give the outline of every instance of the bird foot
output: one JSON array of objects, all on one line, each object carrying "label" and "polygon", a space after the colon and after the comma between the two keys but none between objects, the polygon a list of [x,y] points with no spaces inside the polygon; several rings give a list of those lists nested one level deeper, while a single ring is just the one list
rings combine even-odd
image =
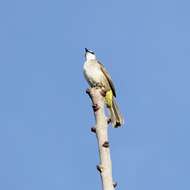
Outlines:
[{"label": "bird foot", "polygon": [[94,86],[96,88],[102,88],[103,87],[102,83],[97,82]]}]

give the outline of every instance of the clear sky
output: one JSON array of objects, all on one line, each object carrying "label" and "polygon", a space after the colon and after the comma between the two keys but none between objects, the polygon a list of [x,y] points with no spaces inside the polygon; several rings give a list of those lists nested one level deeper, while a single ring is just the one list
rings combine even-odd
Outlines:
[{"label": "clear sky", "polygon": [[55,1],[43,0],[0,1],[0,144],[0,190],[85,190],[89,189],[94,190],[100,189],[100,178],[95,166],[99,163],[96,138],[89,130],[94,124],[94,120],[90,101],[85,92],[87,84],[83,77],[84,47],[90,48],[95,51],[99,59],[103,63],[113,78],[117,92],[117,100],[126,121],[125,127],[117,129],[109,128],[114,179],[118,182],[118,190],[169,190],[190,189],[189,179],[190,175],[190,154],[189,150],[190,142],[190,13],[190,0],[161,0],[157,1],[145,0],[136,0],[132,1],[124,0],[95,0],[82,0],[78,1],[70,0]]}]

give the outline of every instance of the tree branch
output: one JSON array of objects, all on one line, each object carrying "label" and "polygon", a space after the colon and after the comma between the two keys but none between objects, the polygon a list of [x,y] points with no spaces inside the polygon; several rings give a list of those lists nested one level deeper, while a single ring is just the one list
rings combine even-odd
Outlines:
[{"label": "tree branch", "polygon": [[108,121],[105,115],[104,107],[105,105],[104,97],[103,97],[101,88],[91,88],[90,90],[89,88],[87,92],[92,100],[94,113],[96,123],[95,127],[91,128],[91,131],[95,133],[97,138],[99,151],[100,163],[101,164],[97,165],[97,169],[99,172],[101,177],[102,185],[102,189],[105,190],[114,190],[115,186],[117,186],[113,183],[112,174],[112,164],[110,154],[110,147],[108,139]]}]

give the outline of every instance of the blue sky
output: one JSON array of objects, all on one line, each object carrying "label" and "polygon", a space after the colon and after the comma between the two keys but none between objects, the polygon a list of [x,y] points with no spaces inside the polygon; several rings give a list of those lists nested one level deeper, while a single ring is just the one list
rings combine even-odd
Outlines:
[{"label": "blue sky", "polygon": [[84,47],[90,48],[95,51],[99,59],[103,63],[113,78],[117,92],[117,100],[126,121],[124,128],[109,130],[114,178],[118,183],[118,189],[135,190],[139,189],[144,190],[190,189],[189,181],[190,171],[189,135],[190,131],[190,53],[190,24],[189,1],[166,0],[154,1],[149,0],[139,1],[114,0],[96,1],[85,0],[77,1],[71,0],[55,1],[35,0],[31,1],[18,0],[16,1],[0,2],[0,86],[1,90],[0,97],[0,189],[7,190],[39,190],[88,189],[95,190],[100,189],[100,178],[95,166],[99,161],[95,136],[89,132],[94,123],[90,100],[85,93],[87,84],[83,77]]}]

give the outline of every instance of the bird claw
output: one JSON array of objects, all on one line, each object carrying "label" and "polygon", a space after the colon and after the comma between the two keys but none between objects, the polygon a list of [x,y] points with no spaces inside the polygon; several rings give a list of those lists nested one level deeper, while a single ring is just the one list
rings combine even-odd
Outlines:
[{"label": "bird claw", "polygon": [[98,82],[94,84],[93,87],[96,88],[101,88],[105,86],[101,83],[99,82]]}]

